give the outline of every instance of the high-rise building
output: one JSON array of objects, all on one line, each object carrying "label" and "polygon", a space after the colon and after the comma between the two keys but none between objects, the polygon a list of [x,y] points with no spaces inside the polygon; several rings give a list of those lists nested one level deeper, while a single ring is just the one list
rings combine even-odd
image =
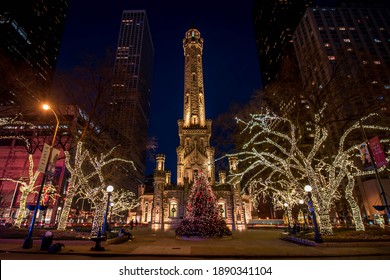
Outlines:
[{"label": "high-rise building", "polygon": [[[60,42],[63,32],[67,9],[68,9],[68,0],[51,1],[47,0],[37,0],[27,1],[16,0],[10,1],[6,0],[1,2],[0,15],[0,44],[1,86],[0,88],[2,97],[0,101],[0,105],[12,105],[18,102],[19,99],[17,95],[29,95],[33,97],[39,98],[43,91],[42,90],[50,86],[53,78],[60,46]],[[31,77],[26,78],[27,72],[31,73]],[[33,90],[38,87],[39,90]]]},{"label": "high-rise building", "polygon": [[[310,93],[307,97],[327,102],[332,114],[328,114],[327,128],[330,133],[329,137],[334,143],[335,149],[346,123],[356,122],[360,118],[373,112],[381,113],[381,119],[386,123],[388,122],[390,98],[390,8],[373,8],[355,7],[341,8],[309,8],[300,23],[294,35],[294,44],[302,81],[306,92]],[[369,176],[356,177],[357,186],[354,192],[361,202],[360,207],[365,219],[375,219],[379,212],[373,207],[379,204],[378,200],[383,198],[383,193],[388,193],[390,189],[389,180],[385,178],[379,182]],[[360,143],[365,140],[361,131],[357,131],[356,137]],[[382,184],[383,190],[378,187]],[[343,205],[338,205],[340,210]],[[386,205],[384,199],[382,205]]]},{"label": "high-rise building", "polygon": [[147,134],[149,123],[150,98],[151,94],[152,71],[154,51],[146,11],[142,10],[127,10],[123,11],[114,66],[111,102],[111,110],[109,114],[110,127],[113,138],[120,142],[121,146],[133,161],[137,169],[131,177],[138,183],[144,178],[146,159]]},{"label": "high-rise building", "polygon": [[262,73],[263,85],[266,86],[277,78],[283,56],[293,54],[293,34],[306,10],[309,7],[365,7],[369,6],[374,7],[389,6],[389,2],[385,0],[333,0],[329,1],[325,0],[263,0],[259,1],[254,1],[253,14],[253,21],[260,69]]},{"label": "high-rise building", "polygon": [[338,93],[335,99],[339,98],[349,100],[340,100],[340,104],[347,101],[347,106],[343,106],[340,113],[344,118],[363,110],[367,106],[388,102],[390,92],[390,10],[377,8],[309,8],[300,23],[294,35],[294,44],[301,77],[305,90],[314,94],[320,94],[329,83],[333,93]]},{"label": "high-rise building", "polygon": [[308,6],[312,5],[313,0],[295,0],[291,1],[279,0],[264,0],[260,1],[255,1],[253,12],[253,19],[256,43],[257,50],[260,68],[262,75],[263,85],[265,86],[276,79],[279,71],[281,61],[283,56],[288,50],[292,50],[292,36],[295,29]]}]

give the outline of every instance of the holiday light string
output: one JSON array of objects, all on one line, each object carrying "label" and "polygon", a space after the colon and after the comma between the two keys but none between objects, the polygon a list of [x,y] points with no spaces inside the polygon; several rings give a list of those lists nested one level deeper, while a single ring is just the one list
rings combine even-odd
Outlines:
[{"label": "holiday light string", "polygon": [[[236,119],[240,123],[246,124],[241,133],[248,133],[251,137],[243,146],[243,150],[233,154],[229,154],[223,157],[235,156],[239,158],[240,165],[244,166],[249,163],[245,169],[228,176],[228,180],[235,178],[243,179],[246,175],[250,174],[248,181],[249,183],[269,173],[273,175],[261,184],[263,188],[266,186],[271,189],[273,181],[278,181],[276,174],[290,181],[292,185],[301,188],[308,182],[312,187],[312,196],[319,223],[321,234],[333,234],[332,226],[329,214],[332,206],[341,196],[339,190],[341,185],[345,185],[346,198],[351,207],[357,230],[365,230],[361,220],[361,214],[351,193],[354,186],[354,180],[352,175],[365,175],[371,172],[356,172],[358,169],[351,158],[355,156],[358,147],[354,146],[343,152],[346,139],[353,130],[359,128],[358,122],[347,130],[340,139],[339,149],[334,158],[327,161],[318,153],[328,137],[328,132],[326,128],[319,125],[321,118],[321,112],[315,116],[315,132],[311,149],[307,155],[299,149],[297,139],[302,138],[296,134],[296,129],[287,118],[280,118],[268,112],[264,114],[251,114],[251,120],[246,122],[240,119]],[[276,121],[280,124],[285,123],[289,124],[289,134],[273,131],[279,127],[274,125]],[[390,130],[386,127],[363,125],[364,129]],[[265,145],[273,147],[276,155],[261,148]],[[277,142],[264,135],[271,135],[282,139]],[[371,114],[361,119],[365,121],[376,114]],[[290,146],[289,148],[281,146],[286,144],[286,139]],[[256,190],[255,186],[251,185],[251,190]],[[253,191],[252,196],[260,192]],[[285,188],[290,184],[284,184]],[[249,134],[254,131],[254,135]],[[284,199],[280,199],[281,204]]]},{"label": "holiday light string", "polygon": [[[107,195],[106,188],[107,186],[103,168],[113,163],[120,162],[131,164],[135,170],[135,168],[133,161],[111,156],[116,148],[115,146],[106,153],[102,153],[98,156],[91,156],[90,152],[84,148],[82,142],[78,142],[76,148],[74,160],[74,164],[72,167],[71,160],[72,158],[69,152],[65,151],[66,160],[65,161],[67,168],[71,175],[62,213],[57,230],[65,230],[73,199],[77,195],[83,198],[88,198],[95,207],[94,217],[91,234],[93,236],[97,236],[102,227],[105,211],[104,212]],[[123,205],[131,207],[133,206],[130,202],[123,201]],[[120,210],[121,204],[119,200],[116,207]],[[132,195],[128,198],[132,201]]]}]

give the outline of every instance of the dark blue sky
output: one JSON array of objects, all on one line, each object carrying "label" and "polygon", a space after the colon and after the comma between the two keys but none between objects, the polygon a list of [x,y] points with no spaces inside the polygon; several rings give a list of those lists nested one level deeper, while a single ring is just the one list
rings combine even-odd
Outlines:
[{"label": "dark blue sky", "polygon": [[[251,19],[252,0],[232,1],[211,1],[199,0],[195,2],[185,1],[130,0],[102,1],[85,0],[81,1],[72,0],[70,4],[70,8],[58,62],[58,70],[64,70],[69,69],[81,63],[83,54],[90,53],[103,57],[104,52],[107,48],[116,50],[122,11],[128,9],[146,9],[148,17],[155,51],[152,91],[150,126],[149,136],[157,136],[159,146],[157,152],[166,154],[166,169],[172,170],[172,181],[176,183],[176,148],[180,142],[177,131],[177,120],[183,117],[184,60],[183,55],[182,40],[187,29],[194,23],[204,39],[203,62],[205,90],[206,118],[212,119],[229,108],[232,102],[246,103],[254,91],[260,87],[260,76]],[[147,173],[151,173],[156,165],[149,161]]]}]

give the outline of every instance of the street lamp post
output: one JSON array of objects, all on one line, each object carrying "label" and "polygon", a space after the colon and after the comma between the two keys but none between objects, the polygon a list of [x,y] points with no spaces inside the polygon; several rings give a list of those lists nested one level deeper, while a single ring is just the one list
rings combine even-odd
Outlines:
[{"label": "street lamp post", "polygon": [[49,105],[45,104],[41,107],[45,110],[51,110],[54,115],[56,119],[56,125],[50,149],[49,148],[48,159],[46,163],[43,176],[36,203],[32,219],[29,230],[28,235],[25,240],[22,248],[24,249],[28,249],[32,248],[33,242],[32,235],[36,218],[41,197],[43,190],[44,185],[46,180],[46,176],[51,162],[52,153],[59,125],[59,120],[57,115],[53,109],[49,107]]},{"label": "street lamp post", "polygon": [[291,231],[290,222],[288,210],[288,205],[289,204],[285,203],[284,204],[286,211],[287,218],[288,228],[288,233],[292,232]]},{"label": "street lamp post", "polygon": [[312,188],[310,185],[306,185],[304,188],[308,195],[308,202],[309,210],[311,214],[314,228],[314,233],[315,233],[314,237],[314,241],[317,243],[323,243],[323,241],[319,231],[315,213],[313,205],[312,197],[311,190],[312,192]]},{"label": "street lamp post", "polygon": [[307,229],[306,228],[307,223],[308,224],[306,220],[306,212],[303,206],[304,202],[305,201],[301,199],[300,201],[299,199],[299,204],[301,205],[300,207],[302,211],[303,217],[303,222],[304,220],[303,226],[303,230]]},{"label": "street lamp post", "polygon": [[106,207],[105,215],[104,217],[104,221],[102,229],[102,235],[104,236],[106,234],[107,226],[107,219],[108,213],[110,202],[110,197],[113,190],[114,189],[113,186],[109,185],[110,186],[107,186],[106,190],[108,194],[107,202]]},{"label": "street lamp post", "polygon": [[107,224],[107,219],[108,211],[110,203],[110,197],[113,190],[114,189],[113,186],[109,185],[106,189],[108,196],[107,200],[106,207],[103,224],[102,226],[102,230],[99,229],[97,236],[90,239],[95,242],[95,246],[90,249],[93,251],[105,251],[105,248],[101,246],[101,242],[106,239],[105,232],[106,232]]},{"label": "street lamp post", "polygon": [[114,203],[112,202],[110,202],[110,215],[109,224],[113,223],[112,222],[112,214]]}]

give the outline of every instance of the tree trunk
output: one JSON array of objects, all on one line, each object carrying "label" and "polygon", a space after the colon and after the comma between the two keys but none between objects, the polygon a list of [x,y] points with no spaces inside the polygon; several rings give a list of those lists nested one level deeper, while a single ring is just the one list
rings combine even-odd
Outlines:
[{"label": "tree trunk", "polygon": [[289,226],[290,227],[292,228],[294,225],[294,220],[292,215],[292,211],[291,208],[287,208],[287,214]]},{"label": "tree trunk", "polygon": [[356,231],[365,231],[365,229],[360,210],[353,196],[354,178],[349,176],[349,180],[345,190],[345,197],[349,204],[351,208],[352,214],[354,220],[355,226]]},{"label": "tree trunk", "polygon": [[318,219],[317,219],[319,227],[320,233],[322,235],[333,235],[333,227],[332,225],[330,216],[329,211],[324,211],[322,212],[317,214]]},{"label": "tree trunk", "polygon": [[[100,232],[100,236],[102,233],[102,226],[104,221],[105,207],[105,203],[101,202],[106,200],[104,199],[102,201],[95,204],[96,208],[95,207],[94,219],[92,224],[91,237],[95,237],[99,236],[99,230]],[[106,196],[103,197],[105,198]]]},{"label": "tree trunk", "polygon": [[72,191],[72,188],[69,188],[68,192],[66,196],[60,218],[58,223],[57,230],[63,231],[66,230],[68,219],[71,208],[72,203],[74,195],[74,191]]},{"label": "tree trunk", "polygon": [[14,226],[20,228],[26,211],[26,206],[28,194],[31,193],[28,191],[22,191],[20,201],[19,211],[15,222]]}]

